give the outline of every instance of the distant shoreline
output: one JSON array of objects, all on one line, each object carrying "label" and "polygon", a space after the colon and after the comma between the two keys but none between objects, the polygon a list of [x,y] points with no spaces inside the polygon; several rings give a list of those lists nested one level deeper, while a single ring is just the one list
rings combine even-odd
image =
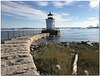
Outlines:
[{"label": "distant shoreline", "polygon": [[[83,27],[85,28],[81,27],[62,27],[58,28],[54,28],[57,29],[99,29],[99,27],[90,27],[92,28],[86,27],[87,28]],[[22,29],[47,29],[45,28],[1,28],[1,30],[9,30]]]}]

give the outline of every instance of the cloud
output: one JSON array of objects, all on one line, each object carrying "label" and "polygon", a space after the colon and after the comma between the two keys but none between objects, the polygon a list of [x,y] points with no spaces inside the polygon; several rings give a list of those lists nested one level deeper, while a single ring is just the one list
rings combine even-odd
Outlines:
[{"label": "cloud", "polygon": [[[14,17],[22,19],[36,20],[45,20],[43,19],[47,18],[47,14],[45,13],[46,12],[41,10],[35,9],[34,8],[27,5],[26,5],[22,2],[18,3],[20,2],[15,3],[17,2],[12,2],[8,1],[10,2],[2,2],[1,6],[2,10],[1,8],[2,12],[2,14],[5,15]],[[66,13],[59,14],[55,13],[54,12],[55,16],[54,17],[58,23],[59,22],[68,21],[72,19],[70,18],[64,18],[63,19],[62,14],[65,15],[70,15]]]},{"label": "cloud", "polygon": [[63,15],[62,14],[54,13],[55,25],[59,27],[59,25],[63,25],[64,23],[68,23],[67,22],[72,20],[72,18],[70,17],[66,17],[68,18],[63,17]]},{"label": "cloud", "polygon": [[59,7],[61,7],[65,5],[65,3],[59,2],[52,2],[54,6]]},{"label": "cloud", "polygon": [[67,15],[68,16],[70,14],[64,13],[61,14],[63,15]]},{"label": "cloud", "polygon": [[80,22],[78,23],[84,27],[87,27],[91,25],[93,26],[97,26],[98,23],[99,25],[99,20],[97,20],[97,17],[91,17],[90,19],[89,17],[87,21]]},{"label": "cloud", "polygon": [[74,3],[74,1],[72,0],[68,1],[63,1],[65,2],[58,1],[54,1],[52,2],[53,6],[55,6],[59,8],[66,5],[70,5]]},{"label": "cloud", "polygon": [[57,13],[54,17],[56,20],[57,21],[59,22],[68,21],[72,20],[72,18],[63,18],[62,15],[58,14]]},{"label": "cloud", "polygon": [[84,7],[84,5],[78,5],[78,7]]},{"label": "cloud", "polygon": [[89,20],[81,22],[81,25],[86,27],[92,25],[93,26],[97,26],[98,23],[99,25],[99,20],[95,20],[97,19],[93,20]]},{"label": "cloud", "polygon": [[42,6],[47,6],[48,4],[48,2],[46,1],[37,1],[37,5]]},{"label": "cloud", "polygon": [[87,19],[91,20],[95,20],[96,18],[97,17],[94,17],[90,18]]},{"label": "cloud", "polygon": [[39,20],[47,18],[46,17],[46,13],[43,12],[45,11],[34,9],[34,8],[24,4],[23,3],[11,2],[10,1],[8,2],[4,1],[6,2],[2,2],[1,7],[1,9],[2,13],[0,14],[4,14],[8,16],[12,16],[18,18],[26,19],[35,20]]},{"label": "cloud", "polygon": [[98,20],[90,21],[92,20],[89,20],[80,22],[69,23],[69,25],[67,24],[69,26],[70,25],[72,27],[87,27],[91,25],[93,26],[97,26],[98,23],[99,25],[99,21]]},{"label": "cloud", "polygon": [[[68,22],[64,23],[64,22],[60,25],[63,25],[60,27],[87,27],[91,25],[95,27],[95,25],[96,27],[98,23],[99,25],[99,20],[95,17],[91,17],[93,18],[88,18],[88,20],[81,21],[77,22]],[[59,27],[59,26],[58,25],[58,27]]]},{"label": "cloud", "polygon": [[99,7],[99,1],[90,1],[89,7],[90,6],[92,8]]},{"label": "cloud", "polygon": [[100,22],[97,20],[93,20],[95,21],[84,21],[83,24],[88,26],[92,25],[93,26],[98,26],[96,25]]},{"label": "cloud", "polygon": [[93,18],[87,18],[92,21],[91,22],[95,24],[95,25],[100,23],[99,22],[97,19],[97,17],[91,17]]}]

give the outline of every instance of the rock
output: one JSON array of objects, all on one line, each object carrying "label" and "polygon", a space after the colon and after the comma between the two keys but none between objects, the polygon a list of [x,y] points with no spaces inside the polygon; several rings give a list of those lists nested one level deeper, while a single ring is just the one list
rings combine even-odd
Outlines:
[{"label": "rock", "polygon": [[71,53],[72,56],[76,54],[75,53]]},{"label": "rock", "polygon": [[31,52],[32,51],[35,49],[31,48]]},{"label": "rock", "polygon": [[73,51],[74,52],[75,52],[74,48]]},{"label": "rock", "polygon": [[92,42],[87,42],[87,45],[92,46],[93,46]]},{"label": "rock", "polygon": [[61,70],[61,68],[59,64],[57,64],[56,67],[58,70]]},{"label": "rock", "polygon": [[45,44],[47,45],[47,41]]},{"label": "rock", "polygon": [[84,70],[85,74],[88,75],[89,75],[89,72],[86,70]]}]

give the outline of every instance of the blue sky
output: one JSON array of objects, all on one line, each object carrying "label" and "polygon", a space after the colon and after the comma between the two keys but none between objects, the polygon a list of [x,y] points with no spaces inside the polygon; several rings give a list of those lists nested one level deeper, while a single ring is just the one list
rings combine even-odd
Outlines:
[{"label": "blue sky", "polygon": [[55,26],[58,27],[86,27],[90,25],[96,26],[99,22],[99,2],[97,1],[2,1],[1,4],[1,27],[4,28],[20,28],[24,27],[37,28],[45,28],[46,26],[46,24],[45,19],[47,18],[47,14],[50,12],[52,12],[54,16],[55,20]]}]

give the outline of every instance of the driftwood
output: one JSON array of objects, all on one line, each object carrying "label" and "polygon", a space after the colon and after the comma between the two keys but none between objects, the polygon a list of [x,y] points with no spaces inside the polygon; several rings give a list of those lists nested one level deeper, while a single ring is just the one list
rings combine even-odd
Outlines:
[{"label": "driftwood", "polygon": [[77,66],[78,56],[78,52],[77,54],[76,52],[74,61],[73,66],[73,70],[72,74],[75,75],[77,74]]}]

